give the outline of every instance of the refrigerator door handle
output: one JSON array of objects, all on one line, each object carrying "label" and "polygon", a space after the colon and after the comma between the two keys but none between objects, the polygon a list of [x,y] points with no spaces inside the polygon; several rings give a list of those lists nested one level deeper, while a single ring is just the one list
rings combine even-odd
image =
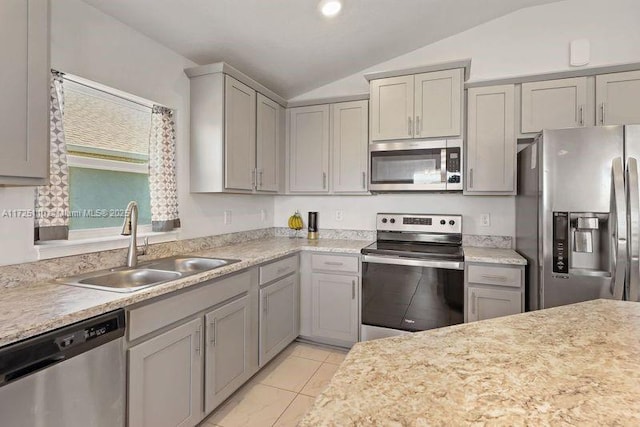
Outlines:
[{"label": "refrigerator door handle", "polygon": [[612,166],[612,204],[612,212],[614,212],[615,226],[613,237],[614,262],[613,267],[613,274],[610,291],[613,299],[620,300],[623,298],[627,258],[627,242],[626,238],[627,232],[626,218],[627,212],[625,204],[624,170],[621,157],[613,159]]},{"label": "refrigerator door handle", "polygon": [[626,298],[631,301],[639,301],[640,293],[640,192],[637,161],[635,158],[629,158],[627,168],[627,196],[629,213],[628,234],[628,251],[629,253]]}]

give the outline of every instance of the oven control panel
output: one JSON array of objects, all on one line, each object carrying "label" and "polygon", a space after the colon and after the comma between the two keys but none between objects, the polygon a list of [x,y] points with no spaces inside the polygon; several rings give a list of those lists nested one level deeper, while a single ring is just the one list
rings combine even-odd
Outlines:
[{"label": "oven control panel", "polygon": [[376,227],[378,231],[404,231],[423,232],[446,233],[451,233],[462,234],[462,215],[456,215],[405,214],[383,213],[377,214]]}]

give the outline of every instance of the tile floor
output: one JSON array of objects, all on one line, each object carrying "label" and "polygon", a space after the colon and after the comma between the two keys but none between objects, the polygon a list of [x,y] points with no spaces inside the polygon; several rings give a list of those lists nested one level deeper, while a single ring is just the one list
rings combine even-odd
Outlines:
[{"label": "tile floor", "polygon": [[312,405],[316,397],[326,386],[346,356],[346,351],[302,343],[294,342],[233,395],[208,418],[202,423],[200,427],[278,427],[295,426]]}]

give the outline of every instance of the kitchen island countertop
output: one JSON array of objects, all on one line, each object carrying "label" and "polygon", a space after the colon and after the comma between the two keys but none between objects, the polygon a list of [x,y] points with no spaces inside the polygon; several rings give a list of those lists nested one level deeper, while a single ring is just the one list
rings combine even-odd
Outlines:
[{"label": "kitchen island countertop", "polygon": [[597,300],[582,303],[407,335],[356,344],[300,426],[352,426],[503,425],[640,425],[640,304],[633,302]]}]

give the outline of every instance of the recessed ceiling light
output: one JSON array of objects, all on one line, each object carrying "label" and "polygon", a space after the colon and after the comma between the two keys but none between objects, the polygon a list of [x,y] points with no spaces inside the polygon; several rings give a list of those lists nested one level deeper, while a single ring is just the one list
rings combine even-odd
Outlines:
[{"label": "recessed ceiling light", "polygon": [[342,2],[339,0],[322,0],[319,5],[320,10],[323,15],[328,17],[332,17],[338,14],[342,8]]}]

